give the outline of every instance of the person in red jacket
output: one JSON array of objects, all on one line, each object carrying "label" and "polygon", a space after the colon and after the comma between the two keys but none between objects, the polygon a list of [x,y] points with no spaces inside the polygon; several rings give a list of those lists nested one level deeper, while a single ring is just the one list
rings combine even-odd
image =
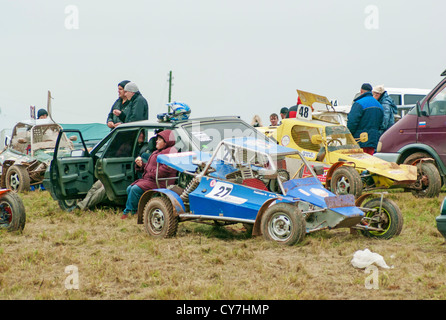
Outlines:
[{"label": "person in red jacket", "polygon": [[150,156],[146,164],[144,163],[141,157],[136,158],[135,162],[137,171],[143,171],[142,178],[138,179],[127,188],[127,192],[128,196],[125,209],[121,219],[125,219],[128,217],[128,213],[134,214],[137,212],[139,199],[145,191],[158,188],[166,188],[167,184],[167,180],[159,180],[157,185],[156,177],[158,169],[158,178],[175,178],[177,171],[162,164],[157,167],[157,159],[158,155],[163,154],[175,153],[179,151],[174,147],[175,143],[175,134],[170,130],[164,130],[157,134],[156,139],[156,149]]}]

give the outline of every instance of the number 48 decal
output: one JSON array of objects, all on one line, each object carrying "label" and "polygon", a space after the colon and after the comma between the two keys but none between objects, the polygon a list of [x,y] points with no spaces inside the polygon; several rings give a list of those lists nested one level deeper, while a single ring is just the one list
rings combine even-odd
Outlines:
[{"label": "number 48 decal", "polygon": [[312,118],[312,111],[310,107],[303,105],[299,105],[298,108],[297,114],[297,118],[307,119],[311,120]]}]

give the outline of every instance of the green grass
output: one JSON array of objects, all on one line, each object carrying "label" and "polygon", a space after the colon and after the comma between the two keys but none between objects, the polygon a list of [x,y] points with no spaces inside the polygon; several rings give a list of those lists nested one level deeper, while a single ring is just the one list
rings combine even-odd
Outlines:
[{"label": "green grass", "polygon": [[[218,227],[188,222],[181,223],[176,237],[169,239],[153,239],[146,234],[142,225],[137,225],[136,218],[120,220],[120,210],[113,208],[99,208],[94,211],[68,213],[61,210],[46,192],[37,191],[21,195],[26,208],[27,222],[23,233],[0,232],[0,299],[234,299],[446,299],[446,251],[445,240],[437,230],[435,221],[442,200],[446,195],[444,191],[437,199],[418,199],[407,193],[392,192],[387,196],[396,201],[404,215],[404,226],[401,235],[389,240],[377,240],[350,233],[348,229],[322,231],[306,236],[303,242],[291,247],[285,247],[258,237],[251,237],[246,234],[242,225]],[[350,262],[355,251],[367,248],[383,256],[387,264],[393,269],[378,269],[379,289],[373,290],[367,289],[364,284],[369,275],[363,270],[354,268]],[[65,267],[75,265],[79,272],[79,289],[65,289],[65,281],[69,275],[65,273]]]}]

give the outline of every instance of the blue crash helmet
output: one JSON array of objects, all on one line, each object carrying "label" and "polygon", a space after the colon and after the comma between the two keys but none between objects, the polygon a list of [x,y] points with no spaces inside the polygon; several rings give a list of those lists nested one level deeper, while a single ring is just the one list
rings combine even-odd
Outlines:
[{"label": "blue crash helmet", "polygon": [[181,102],[175,102],[177,101],[167,104],[169,111],[169,113],[162,113],[157,115],[157,118],[159,122],[173,122],[177,121],[186,120],[188,119],[191,112],[191,110],[189,106],[185,103]]},{"label": "blue crash helmet", "polygon": [[173,121],[177,121],[186,120],[188,119],[191,112],[191,110],[189,106],[185,103],[181,102],[175,102],[177,101],[168,104],[168,106],[172,111],[169,115],[170,120]]}]

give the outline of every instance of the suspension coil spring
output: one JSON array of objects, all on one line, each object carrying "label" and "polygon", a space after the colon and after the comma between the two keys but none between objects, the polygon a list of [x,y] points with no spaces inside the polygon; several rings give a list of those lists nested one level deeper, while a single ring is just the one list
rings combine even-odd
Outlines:
[{"label": "suspension coil spring", "polygon": [[196,177],[194,177],[180,196],[180,197],[183,201],[187,201],[188,199],[189,194],[195,190],[199,184],[201,180]]}]

